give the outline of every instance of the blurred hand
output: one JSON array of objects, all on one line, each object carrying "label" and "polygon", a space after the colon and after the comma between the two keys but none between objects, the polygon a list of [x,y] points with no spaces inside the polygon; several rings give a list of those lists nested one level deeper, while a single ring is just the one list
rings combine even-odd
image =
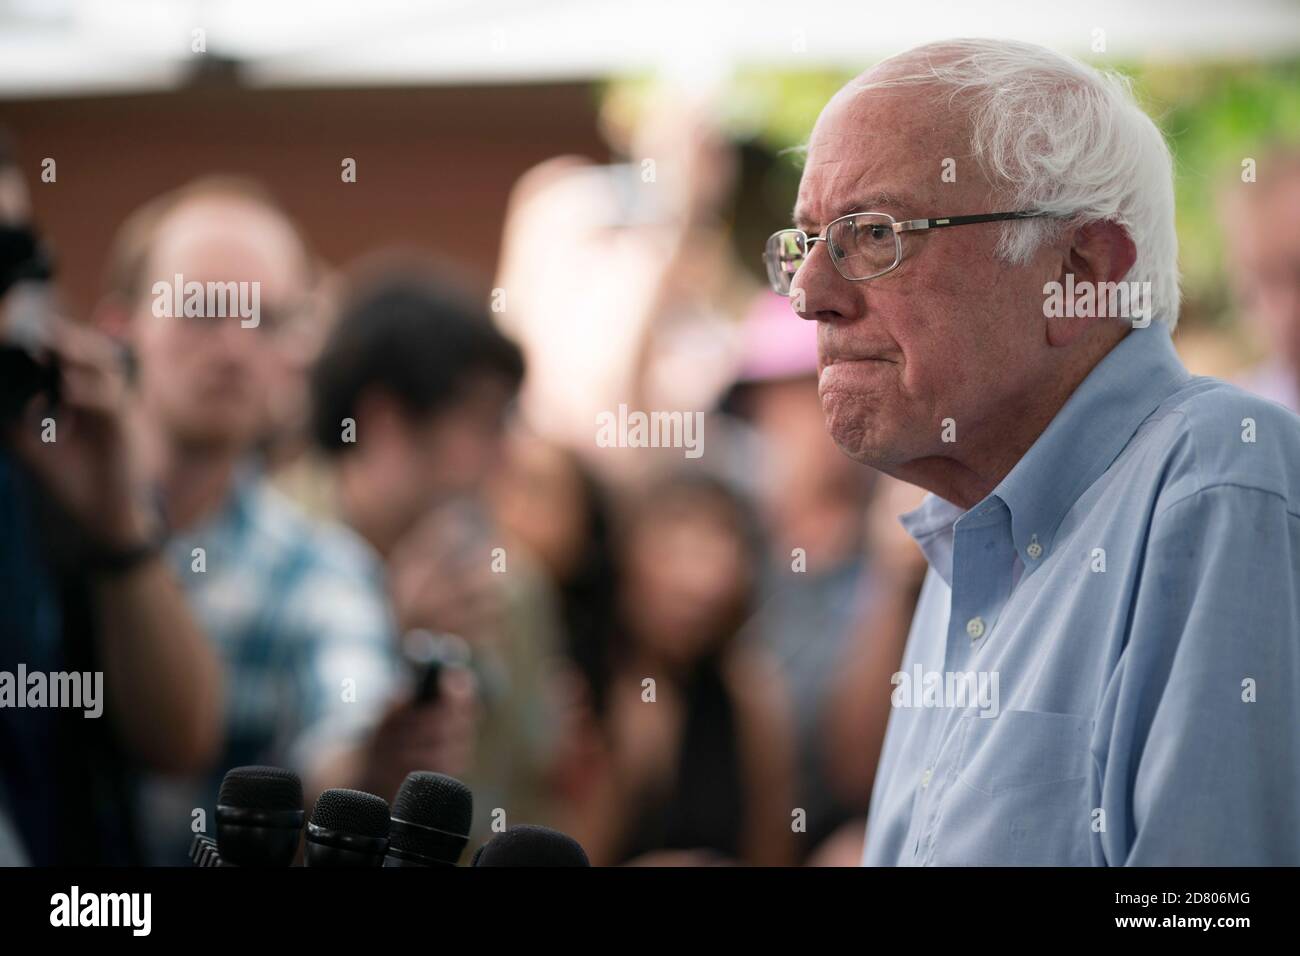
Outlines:
[{"label": "blurred hand", "polygon": [[502,575],[492,573],[490,549],[478,529],[469,527],[454,504],[432,510],[395,548],[389,562],[389,577],[392,600],[402,632],[416,629],[455,634],[464,638],[472,644],[491,639],[497,632],[504,604]]},{"label": "blurred hand", "polygon": [[555,746],[552,756],[552,783],[558,794],[568,803],[581,803],[597,790],[600,776],[608,771],[610,759],[608,744],[594,706],[588,682],[573,664],[559,666],[550,674],[548,689],[556,719]]},{"label": "blurred hand", "polygon": [[360,788],[392,800],[406,775],[415,770],[434,771],[456,776],[463,776],[472,766],[479,707],[474,675],[465,668],[447,667],[440,675],[439,696],[436,702],[427,704],[400,702],[392,705],[375,730],[366,751]]},{"label": "blurred hand", "polygon": [[[12,446],[94,544],[111,549],[129,549],[152,540],[157,516],[148,505],[147,485],[128,421],[128,389],[120,357],[109,339],[96,331],[62,319],[54,319],[48,346],[60,365],[60,404],[50,409],[43,395],[35,398],[9,436]],[[42,441],[42,420],[48,416],[55,421],[54,441]]]}]

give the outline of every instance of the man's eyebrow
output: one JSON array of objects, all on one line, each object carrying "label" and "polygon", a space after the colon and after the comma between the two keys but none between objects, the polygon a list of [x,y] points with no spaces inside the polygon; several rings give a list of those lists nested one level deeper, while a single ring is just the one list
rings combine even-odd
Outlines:
[{"label": "man's eyebrow", "polygon": [[[904,209],[916,209],[916,200],[904,193],[889,191],[875,191],[833,206],[828,222],[854,212],[881,211],[895,212]],[[791,218],[796,227],[803,228],[812,224],[808,214],[796,205]]]}]

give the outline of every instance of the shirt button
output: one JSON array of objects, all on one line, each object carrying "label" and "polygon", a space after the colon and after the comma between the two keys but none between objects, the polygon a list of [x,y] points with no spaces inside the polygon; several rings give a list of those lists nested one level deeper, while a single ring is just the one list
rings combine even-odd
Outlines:
[{"label": "shirt button", "polygon": [[933,768],[927,768],[924,772],[921,779],[921,788],[927,788],[932,778],[933,772]]},{"label": "shirt button", "polygon": [[1036,560],[1042,555],[1043,549],[1037,540],[1036,535],[1032,535],[1030,543],[1026,546],[1026,552],[1031,559]]},{"label": "shirt button", "polygon": [[972,618],[967,622],[966,629],[968,634],[973,640],[977,640],[982,637],[985,631],[985,625],[981,617],[977,616]]}]

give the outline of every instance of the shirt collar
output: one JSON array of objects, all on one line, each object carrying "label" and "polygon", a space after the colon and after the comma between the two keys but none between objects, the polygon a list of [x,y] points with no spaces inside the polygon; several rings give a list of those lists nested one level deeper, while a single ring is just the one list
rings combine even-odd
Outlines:
[{"label": "shirt collar", "polygon": [[953,552],[952,541],[952,527],[964,512],[960,507],[930,492],[917,508],[900,516],[899,520],[904,528],[920,547],[930,565],[950,587]]},{"label": "shirt collar", "polygon": [[986,499],[967,511],[930,493],[919,507],[899,518],[904,527],[923,550],[931,564],[951,585],[951,547],[935,546],[965,513],[983,513],[1004,504],[1011,514],[1013,541],[1028,574],[1050,553],[1055,535],[1066,514],[1086,489],[1109,468],[1142,424],[1170,394],[1192,377],[1178,358],[1166,325],[1154,324],[1131,330],[1089,373],[1036,441]]}]

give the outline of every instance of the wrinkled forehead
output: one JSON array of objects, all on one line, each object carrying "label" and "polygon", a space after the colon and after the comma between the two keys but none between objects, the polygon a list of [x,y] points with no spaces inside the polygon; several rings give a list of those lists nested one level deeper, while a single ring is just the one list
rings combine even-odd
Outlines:
[{"label": "wrinkled forehead", "polygon": [[[861,86],[875,77],[870,72],[843,87],[823,109],[810,137],[795,213],[796,225],[816,227],[846,213],[870,209],[901,217],[958,213],[968,204],[978,205],[989,188],[971,153],[969,118],[950,104],[948,94],[932,85]],[[944,209],[930,208],[942,201]]]}]

